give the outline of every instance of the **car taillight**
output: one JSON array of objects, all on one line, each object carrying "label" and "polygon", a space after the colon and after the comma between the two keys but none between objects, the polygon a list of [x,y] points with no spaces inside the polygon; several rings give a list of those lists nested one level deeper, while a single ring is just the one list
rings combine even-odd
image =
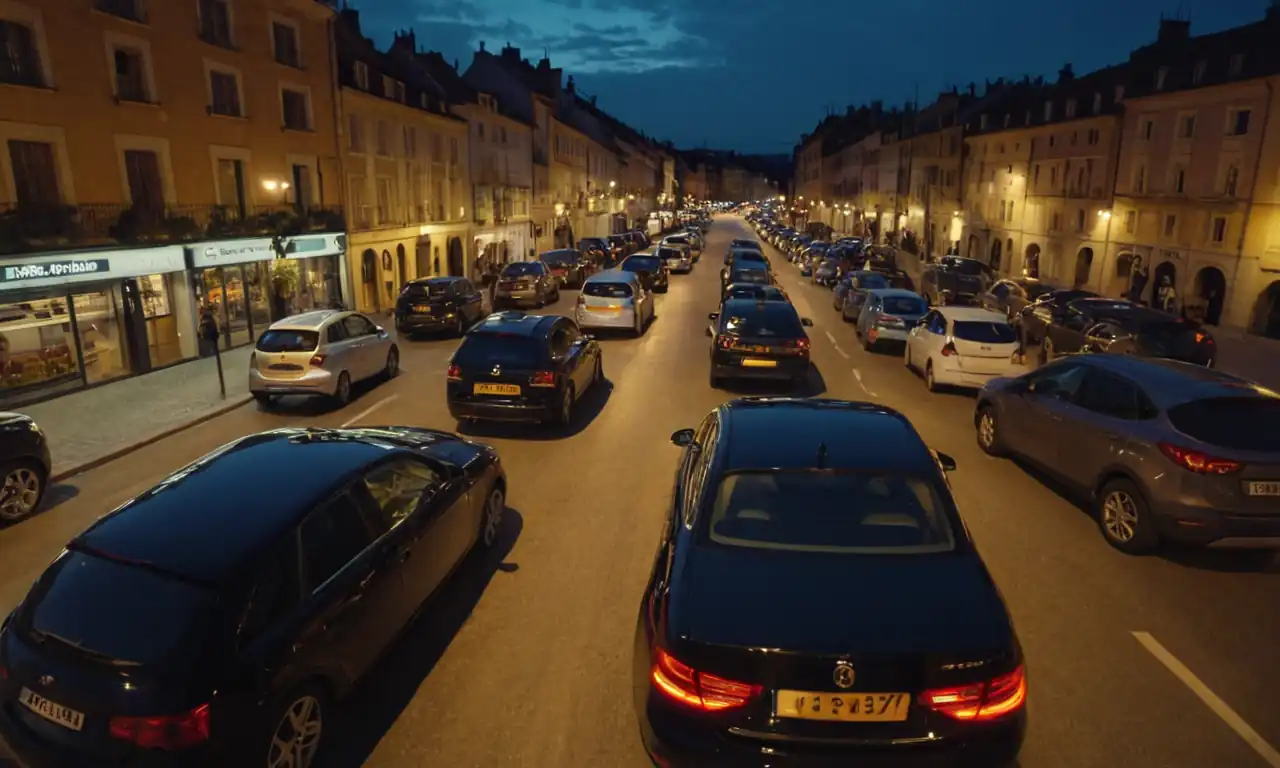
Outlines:
[{"label": "car taillight", "polygon": [[530,386],[535,387],[556,387],[556,374],[552,371],[540,371],[534,373],[531,379]]},{"label": "car taillight", "polygon": [[462,381],[462,376],[460,366],[457,364],[450,364],[447,369],[447,380],[452,381]]},{"label": "car taillight", "polygon": [[8,670],[4,666],[0,665],[0,680],[8,680]]},{"label": "car taillight", "polygon": [[1024,669],[1021,665],[1014,671],[987,681],[964,686],[928,690],[920,695],[920,703],[929,709],[957,720],[966,721],[984,721],[996,719],[1012,714],[1024,706],[1027,698],[1027,684]]},{"label": "car taillight", "polygon": [[958,353],[954,344],[952,341],[948,341],[941,350],[941,354],[944,356],[950,356],[957,355]]},{"label": "car taillight", "polygon": [[1231,474],[1240,470],[1243,465],[1235,461],[1214,457],[1199,451],[1183,448],[1169,443],[1161,442],[1157,444],[1163,454],[1171,460],[1185,469],[1198,474],[1221,475]]},{"label": "car taillight", "polygon": [[180,750],[201,744],[210,738],[210,721],[209,705],[205,704],[179,715],[139,717],[125,716],[111,718],[109,722],[109,732],[112,738],[128,742],[143,748],[170,750]]},{"label": "car taillight", "polygon": [[791,345],[798,349],[801,354],[807,354],[810,350],[811,344],[809,338],[801,338],[793,341]]},{"label": "car taillight", "polygon": [[316,354],[310,359],[309,364],[313,367],[322,367],[327,357],[327,356],[323,354]]},{"label": "car taillight", "polygon": [[651,674],[651,680],[655,688],[676,702],[701,710],[710,712],[726,710],[743,706],[762,691],[761,686],[742,683],[698,671],[678,660],[664,650],[657,648],[657,658]]},{"label": "car taillight", "polygon": [[731,349],[734,343],[734,339],[731,337],[723,334],[716,337],[716,343],[717,347],[723,350]]}]

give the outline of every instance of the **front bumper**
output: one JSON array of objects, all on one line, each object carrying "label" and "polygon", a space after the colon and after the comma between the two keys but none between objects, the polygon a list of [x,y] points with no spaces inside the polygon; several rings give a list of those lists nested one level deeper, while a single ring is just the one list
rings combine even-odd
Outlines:
[{"label": "front bumper", "polygon": [[251,393],[260,393],[276,395],[314,395],[333,396],[337,385],[337,375],[323,368],[308,368],[301,377],[287,379],[267,377],[255,367],[249,370],[249,389]]}]

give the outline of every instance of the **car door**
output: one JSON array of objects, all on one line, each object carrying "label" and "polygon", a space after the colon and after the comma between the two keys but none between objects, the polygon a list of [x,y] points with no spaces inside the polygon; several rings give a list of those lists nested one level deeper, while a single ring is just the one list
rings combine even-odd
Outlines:
[{"label": "car door", "polygon": [[1012,284],[1007,281],[999,281],[992,286],[982,297],[982,303],[983,307],[989,310],[1007,313],[1008,298],[1012,289]]},{"label": "car door", "polygon": [[922,367],[929,351],[931,332],[930,328],[934,320],[939,314],[935,309],[925,314],[909,332],[908,337],[909,356],[913,364]]},{"label": "car door", "polygon": [[1060,316],[1060,321],[1054,323],[1047,328],[1046,332],[1053,344],[1055,354],[1070,354],[1078,352],[1085,346],[1086,342],[1085,332],[1094,324],[1089,316],[1072,307],[1067,307],[1064,315]]},{"label": "car door", "polygon": [[1019,454],[1046,469],[1055,472],[1060,456],[1075,449],[1065,442],[1067,412],[1088,371],[1086,366],[1076,363],[1063,363],[1047,367],[1028,376],[1026,391],[1009,399],[1007,421],[1012,421],[1011,443]]},{"label": "car door", "polygon": [[479,291],[466,279],[461,279],[455,283],[453,287],[460,316],[469,324],[477,322],[483,314],[483,298]]},{"label": "car door", "polygon": [[1057,469],[1062,479],[1079,488],[1092,488],[1104,470],[1122,461],[1134,423],[1154,415],[1154,407],[1146,406],[1150,401],[1137,384],[1120,375],[1090,367],[1071,401],[1063,406],[1058,427],[1062,445],[1071,446],[1058,452]]},{"label": "car door", "polygon": [[353,375],[353,379],[364,379],[382,370],[385,362],[385,353],[380,340],[379,328],[363,315],[351,314],[342,320],[352,351],[352,372],[359,371],[358,375]]}]

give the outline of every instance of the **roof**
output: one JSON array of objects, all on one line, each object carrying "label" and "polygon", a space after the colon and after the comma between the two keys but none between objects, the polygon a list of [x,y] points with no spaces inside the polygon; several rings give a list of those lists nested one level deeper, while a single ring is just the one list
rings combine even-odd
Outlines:
[{"label": "roof", "polygon": [[770,468],[795,469],[816,467],[819,446],[826,446],[825,467],[836,469],[893,469],[916,473],[937,472],[936,464],[926,445],[906,417],[890,408],[871,403],[812,398],[749,398],[730,401],[720,409],[725,425],[723,443],[727,448],[725,470]]},{"label": "roof", "polygon": [[1006,314],[978,307],[946,306],[935,307],[938,312],[948,319],[954,321],[973,321],[998,322],[1003,324],[1009,322]]},{"label": "roof", "polygon": [[234,577],[242,566],[291,527],[353,473],[394,451],[408,448],[353,430],[286,428],[246,436],[211,453],[175,473],[94,524],[74,541],[114,556],[140,562],[205,583],[219,585]]},{"label": "roof", "polygon": [[537,315],[529,314],[518,311],[506,311],[491,314],[471,330],[468,335],[478,334],[494,334],[498,333],[531,337],[540,335],[561,316]]},{"label": "roof", "polygon": [[1062,360],[1089,365],[1124,376],[1140,384],[1149,397],[1159,406],[1166,409],[1192,400],[1225,397],[1249,397],[1280,398],[1280,395],[1254,382],[1198,365],[1172,360],[1127,355],[1105,354],[1070,355]]},{"label": "roof", "polygon": [[635,273],[619,269],[609,269],[594,274],[588,277],[586,283],[633,282],[637,282],[639,279]]},{"label": "roof", "polygon": [[320,327],[327,321],[338,315],[344,314],[346,310],[325,309],[307,312],[283,318],[271,324],[268,330],[295,329],[313,330]]}]

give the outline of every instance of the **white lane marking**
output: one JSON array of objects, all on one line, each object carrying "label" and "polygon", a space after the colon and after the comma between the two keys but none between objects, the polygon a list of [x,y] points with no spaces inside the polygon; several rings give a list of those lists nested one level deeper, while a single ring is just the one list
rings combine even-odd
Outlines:
[{"label": "white lane marking", "polygon": [[393,394],[375,403],[369,407],[341,425],[341,428],[347,428],[358,422],[380,408],[397,399],[399,395]]},{"label": "white lane marking", "polygon": [[835,336],[829,331],[826,331],[826,334],[830,341],[834,344],[838,343]]},{"label": "white lane marking", "polygon": [[843,350],[838,344],[834,344],[835,350],[842,356],[848,360],[851,356]]},{"label": "white lane marking", "polygon": [[1170,672],[1195,693],[1209,709],[1227,724],[1239,736],[1272,768],[1280,768],[1280,753],[1263,739],[1244,719],[1210,689],[1188,668],[1159,643],[1150,633],[1135,631],[1131,633],[1145,649],[1168,668]]},{"label": "white lane marking", "polygon": [[862,389],[871,397],[877,397],[876,393],[870,390],[863,381],[863,377],[858,369],[854,368],[852,371],[856,380]]}]

